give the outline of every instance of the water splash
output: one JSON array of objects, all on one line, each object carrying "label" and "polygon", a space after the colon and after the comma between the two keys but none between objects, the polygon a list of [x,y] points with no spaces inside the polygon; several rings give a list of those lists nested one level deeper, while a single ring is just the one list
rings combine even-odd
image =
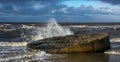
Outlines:
[{"label": "water splash", "polygon": [[46,26],[42,27],[38,27],[29,34],[32,34],[32,36],[30,37],[32,41],[35,40],[37,40],[47,38],[59,36],[63,36],[73,34],[71,30],[69,28],[60,26],[56,21],[54,18],[51,18]]}]

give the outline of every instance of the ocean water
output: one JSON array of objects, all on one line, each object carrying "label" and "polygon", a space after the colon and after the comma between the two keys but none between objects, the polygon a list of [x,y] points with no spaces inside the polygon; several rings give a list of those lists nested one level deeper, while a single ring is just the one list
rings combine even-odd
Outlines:
[{"label": "ocean water", "polygon": [[[40,24],[25,24],[21,23],[17,24],[7,24],[1,23],[0,26],[0,62],[120,62],[120,28],[120,24],[86,24],[57,24],[57,23],[54,19],[50,19],[53,20],[48,23],[42,25]],[[27,43],[38,40],[50,37],[63,36],[74,34],[80,34],[95,33],[99,33],[102,32],[108,32],[110,35],[111,49],[102,53],[85,53],[67,54],[53,54],[47,53],[43,51],[33,50],[27,48],[26,45]]]}]

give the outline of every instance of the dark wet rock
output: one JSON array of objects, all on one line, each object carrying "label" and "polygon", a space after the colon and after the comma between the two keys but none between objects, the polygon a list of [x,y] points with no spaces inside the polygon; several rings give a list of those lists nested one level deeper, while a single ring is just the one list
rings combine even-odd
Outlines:
[{"label": "dark wet rock", "polygon": [[98,34],[91,34],[77,35],[79,34],[73,35],[64,36],[49,38],[45,39],[32,42],[27,44],[27,47],[33,49],[45,51],[49,53],[73,53],[88,52],[103,52],[109,49],[110,49],[109,35],[106,33],[100,33]]}]

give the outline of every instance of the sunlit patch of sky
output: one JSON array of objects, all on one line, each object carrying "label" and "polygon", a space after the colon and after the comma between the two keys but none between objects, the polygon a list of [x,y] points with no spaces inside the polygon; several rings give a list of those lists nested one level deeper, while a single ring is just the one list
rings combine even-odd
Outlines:
[{"label": "sunlit patch of sky", "polygon": [[80,5],[91,6],[98,6],[98,2],[100,1],[83,1],[75,0],[77,1],[72,0],[70,1],[66,1],[61,4],[64,4],[71,7],[79,7]]},{"label": "sunlit patch of sky", "polygon": [[74,0],[69,0],[71,1],[66,1],[61,4],[64,4],[70,7],[78,7],[82,6],[80,5],[91,6],[95,8],[106,7],[111,7],[112,5],[104,3],[98,0],[90,1],[77,0],[76,1]]}]

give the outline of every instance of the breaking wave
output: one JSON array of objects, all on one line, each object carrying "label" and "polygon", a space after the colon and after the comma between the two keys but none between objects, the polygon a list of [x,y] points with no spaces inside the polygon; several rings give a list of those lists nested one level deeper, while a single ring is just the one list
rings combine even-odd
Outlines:
[{"label": "breaking wave", "polygon": [[[31,32],[27,32],[30,34],[29,36],[25,35],[25,38],[28,38],[33,41],[36,40],[47,38],[53,37],[60,36],[70,35],[74,33],[69,29],[70,28],[60,26],[56,21],[54,18],[51,18],[46,26],[40,27],[33,28],[35,29]],[[28,27],[27,26],[27,28],[28,28]]]},{"label": "breaking wave", "polygon": [[[3,26],[2,24],[0,27],[1,27],[5,28],[3,33],[9,32],[11,35],[11,33],[16,34],[18,34],[18,37],[20,33],[20,38],[21,39],[23,40],[17,40],[15,42],[15,40],[17,36],[12,36],[15,38],[9,39],[5,38],[4,42],[3,40],[0,40],[1,41],[0,44],[0,62],[31,62],[29,61],[33,62],[31,61],[35,62],[33,61],[47,62],[43,59],[51,58],[49,57],[55,58],[53,57],[58,57],[61,55],[52,55],[51,57],[51,54],[48,54],[42,51],[38,51],[34,50],[35,51],[30,50],[25,47],[27,43],[28,42],[37,40],[51,37],[62,36],[74,34],[73,33],[69,28],[61,26],[56,22],[54,18],[51,18],[48,23],[47,25],[43,26],[36,26],[32,25],[34,26],[30,25],[31,26],[27,25],[24,25],[24,24],[21,26],[15,27],[10,24],[6,24]],[[17,30],[21,32],[19,33],[17,32],[13,32],[13,30]],[[7,35],[3,36],[5,37],[6,36],[7,38]],[[63,58],[63,55],[62,56]]]}]

